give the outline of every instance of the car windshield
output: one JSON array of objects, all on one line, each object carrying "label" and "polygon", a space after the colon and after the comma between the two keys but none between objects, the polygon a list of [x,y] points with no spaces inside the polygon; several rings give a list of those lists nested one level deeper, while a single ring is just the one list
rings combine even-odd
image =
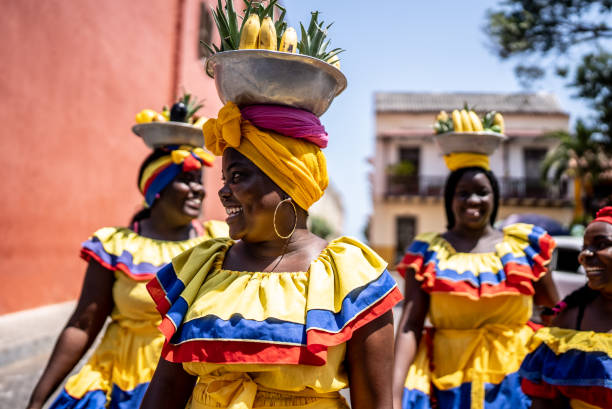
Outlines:
[{"label": "car windshield", "polygon": [[580,265],[578,259],[579,251],[574,249],[562,248],[558,248],[556,251],[556,256],[555,265],[553,269],[560,271],[577,273],[579,269]]}]

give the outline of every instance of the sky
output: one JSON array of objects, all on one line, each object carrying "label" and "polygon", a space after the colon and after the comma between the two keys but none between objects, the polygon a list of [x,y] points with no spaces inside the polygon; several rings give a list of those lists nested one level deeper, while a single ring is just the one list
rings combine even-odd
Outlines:
[{"label": "sky", "polygon": [[[329,32],[331,46],[346,49],[341,55],[341,69],[348,80],[348,88],[335,99],[330,108],[320,119],[329,134],[330,141],[326,151],[330,181],[341,194],[345,211],[345,234],[363,239],[363,230],[372,207],[368,175],[373,169],[366,159],[374,155],[375,140],[374,127],[374,93],[379,91],[410,92],[525,92],[514,76],[515,61],[501,61],[490,50],[488,39],[483,30],[487,10],[496,6],[500,1],[488,0],[453,1],[327,0],[283,0],[289,25],[299,30],[300,20],[306,26],[310,18],[310,11],[319,10],[323,21],[334,23]],[[553,92],[573,122],[577,116],[586,116],[589,112],[584,102],[571,98],[573,91],[567,88],[562,80],[550,75],[528,91]]]}]

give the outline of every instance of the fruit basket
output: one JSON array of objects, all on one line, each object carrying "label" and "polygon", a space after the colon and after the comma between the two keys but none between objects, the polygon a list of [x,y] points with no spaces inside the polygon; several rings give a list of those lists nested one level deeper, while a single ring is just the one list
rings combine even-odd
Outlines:
[{"label": "fruit basket", "polygon": [[440,149],[444,155],[460,152],[467,152],[484,154],[488,156],[492,154],[507,137],[503,134],[494,132],[484,131],[478,132],[450,132],[433,135]]},{"label": "fruit basket", "polygon": [[189,145],[198,147],[202,147],[204,144],[202,129],[187,123],[173,122],[153,122],[137,124],[132,127],[132,131],[137,135],[141,137],[147,146],[153,149],[168,145]]},{"label": "fruit basket", "polygon": [[270,104],[285,105],[306,110],[320,117],[326,111],[331,103],[347,86],[347,80],[340,70],[325,61],[305,55],[261,49],[243,49],[216,53],[206,60],[206,72],[214,78],[219,96],[223,103],[230,101],[239,106],[258,104]]}]

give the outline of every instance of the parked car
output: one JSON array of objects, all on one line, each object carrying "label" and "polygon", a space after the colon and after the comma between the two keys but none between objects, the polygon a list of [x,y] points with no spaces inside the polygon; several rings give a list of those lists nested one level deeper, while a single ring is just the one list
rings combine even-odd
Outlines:
[{"label": "parked car", "polygon": [[549,271],[551,271],[553,279],[556,285],[561,299],[576,289],[584,285],[587,281],[585,271],[578,261],[578,256],[582,248],[583,241],[582,237],[568,236],[553,236],[557,244],[549,266]]}]

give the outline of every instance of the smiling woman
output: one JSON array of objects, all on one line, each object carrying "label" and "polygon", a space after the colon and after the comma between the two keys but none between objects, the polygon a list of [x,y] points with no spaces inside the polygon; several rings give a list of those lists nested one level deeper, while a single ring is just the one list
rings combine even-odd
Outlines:
[{"label": "smiling woman", "polygon": [[77,408],[100,409],[107,407],[138,408],[159,359],[164,339],[157,329],[160,319],[145,286],[158,270],[175,256],[201,242],[214,237],[227,236],[227,226],[223,222],[211,221],[202,224],[198,221],[205,192],[202,183],[202,165],[210,164],[210,155],[199,155],[204,150],[186,146],[158,148],[143,161],[138,177],[138,186],[145,199],[146,207],[136,214],[128,227],[105,227],[95,232],[82,246],[81,256],[89,263],[77,307],[60,335],[48,364],[31,396],[28,408],[40,408],[63,379],[74,367],[92,344],[109,316],[111,320],[98,347],[79,373],[69,378],[61,393],[50,407],[56,409]]},{"label": "smiling woman", "polygon": [[[160,327],[166,338],[163,355],[144,400],[142,408],[183,408],[189,400],[192,408],[254,408],[259,407],[348,409],[339,392],[340,388],[350,387],[352,408],[390,408],[391,388],[388,382],[391,373],[393,330],[391,308],[402,298],[396,284],[386,269],[386,263],[368,247],[345,236],[327,242],[307,230],[308,207],[321,197],[328,183],[325,157],[319,147],[325,144],[327,135],[315,116],[305,111],[286,107],[252,106],[242,109],[229,102],[219,113],[218,118],[209,120],[204,127],[206,145],[213,153],[223,156],[223,185],[218,194],[226,209],[231,238],[208,241],[174,259],[172,264],[161,270],[148,287],[164,318]],[[266,130],[253,126],[266,118]]]},{"label": "smiling woman", "polygon": [[585,230],[583,249],[579,256],[579,261],[585,269],[588,279],[587,285],[566,297],[555,309],[557,313],[551,328],[543,328],[536,333],[529,345],[529,353],[522,364],[520,372],[523,377],[522,389],[533,398],[532,409],[557,408],[608,408],[612,399],[612,316],[612,207],[606,207],[599,211],[596,218]]},{"label": "smiling woman", "polygon": [[[443,233],[424,233],[417,236],[397,268],[406,280],[404,294],[406,298],[396,340],[393,386],[394,408],[509,408],[529,408],[529,400],[519,389],[520,382],[517,371],[527,351],[527,342],[534,331],[526,324],[531,316],[532,298],[540,305],[554,305],[557,299],[556,292],[546,268],[554,247],[554,241],[546,232],[532,225],[516,224],[508,226],[501,232],[493,228],[499,204],[499,189],[497,180],[489,168],[488,157],[483,154],[463,152],[444,157],[451,171],[446,182],[444,196],[448,230]],[[433,326],[424,329],[426,315]]]}]

